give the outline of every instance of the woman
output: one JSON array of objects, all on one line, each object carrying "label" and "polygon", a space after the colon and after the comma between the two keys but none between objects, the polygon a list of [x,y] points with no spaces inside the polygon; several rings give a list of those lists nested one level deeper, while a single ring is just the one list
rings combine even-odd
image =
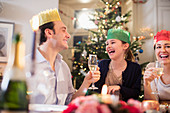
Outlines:
[{"label": "woman", "polygon": [[[152,66],[150,66],[154,63],[149,63],[147,66],[146,70],[144,74],[144,98],[147,99],[154,100],[158,100],[162,103],[165,102],[170,103],[170,68],[170,31],[163,30],[159,32],[154,37],[154,46],[156,58],[163,66],[163,73],[161,77],[158,77],[158,75],[156,73],[157,69]],[[153,90],[157,89],[158,93],[157,95],[153,94],[152,95],[152,90],[155,91]],[[155,81],[155,85],[154,82],[151,81]],[[158,80],[156,79],[158,78]]]},{"label": "woman", "polygon": [[120,91],[120,99],[126,101],[130,98],[132,98],[137,99],[139,95],[141,87],[141,70],[140,66],[136,63],[132,62],[133,56],[129,48],[130,42],[130,33],[121,29],[109,29],[108,32],[106,44],[106,50],[110,58],[111,59],[106,59],[101,61],[99,64],[101,75],[100,79],[95,85],[99,88],[97,92],[101,92],[102,86],[105,84],[107,84],[108,88],[108,93],[113,93],[118,90]]}]

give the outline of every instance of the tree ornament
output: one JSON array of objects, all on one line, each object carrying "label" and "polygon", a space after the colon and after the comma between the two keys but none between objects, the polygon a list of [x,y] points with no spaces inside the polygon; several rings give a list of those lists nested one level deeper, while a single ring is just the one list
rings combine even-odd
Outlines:
[{"label": "tree ornament", "polygon": [[112,7],[112,11],[116,10],[115,9],[115,7]]},{"label": "tree ornament", "polygon": [[120,5],[120,2],[117,2],[117,5]]},{"label": "tree ornament", "polygon": [[80,73],[84,75],[85,77],[87,73],[82,69],[80,69]]},{"label": "tree ornament", "polygon": [[139,53],[143,53],[143,50],[141,49],[140,48]]},{"label": "tree ornament", "polygon": [[135,58],[138,54],[139,53],[134,53]]},{"label": "tree ornament", "polygon": [[99,21],[95,20],[95,24],[98,24],[98,22]]},{"label": "tree ornament", "polygon": [[73,70],[76,70],[77,69],[76,66],[73,66]]},{"label": "tree ornament", "polygon": [[100,40],[103,40],[103,37],[100,37]]},{"label": "tree ornament", "polygon": [[[91,42],[91,38],[89,34],[87,41],[86,40],[87,45],[89,45],[93,42]],[[87,47],[87,49],[88,49],[88,48]]]},{"label": "tree ornament", "polygon": [[81,41],[79,41],[78,44],[81,44]]},{"label": "tree ornament", "polygon": [[83,58],[86,58],[87,54],[87,51],[84,49],[82,53]]},{"label": "tree ornament", "polygon": [[115,20],[117,21],[115,22],[120,22],[121,21],[121,17],[119,16],[117,16]]}]

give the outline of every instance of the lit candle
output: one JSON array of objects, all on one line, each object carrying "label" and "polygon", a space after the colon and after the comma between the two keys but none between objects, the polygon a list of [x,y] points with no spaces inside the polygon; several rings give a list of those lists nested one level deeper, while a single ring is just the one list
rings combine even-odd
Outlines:
[{"label": "lit candle", "polygon": [[107,85],[105,83],[102,87],[101,93],[102,95],[106,95],[107,93]]},{"label": "lit candle", "polygon": [[102,102],[106,103],[107,104],[111,104],[112,103],[111,96],[110,94],[107,94],[107,85],[105,83],[102,88],[101,95]]},{"label": "lit candle", "polygon": [[146,100],[142,101],[142,108],[143,112],[146,112],[148,110],[154,110],[159,111],[159,102],[155,100]]},{"label": "lit candle", "polygon": [[33,37],[33,41],[32,54],[32,61],[31,74],[34,75],[35,65],[35,61],[36,47],[36,40],[39,38],[40,34],[39,29],[38,31],[39,27],[39,20],[38,16],[34,16],[32,20],[32,28],[34,32]]}]

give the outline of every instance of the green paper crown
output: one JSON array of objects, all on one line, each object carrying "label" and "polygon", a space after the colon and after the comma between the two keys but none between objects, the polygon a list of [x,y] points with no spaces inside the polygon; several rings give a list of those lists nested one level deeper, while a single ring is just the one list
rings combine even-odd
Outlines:
[{"label": "green paper crown", "polygon": [[108,32],[107,36],[107,40],[110,39],[116,39],[129,43],[129,46],[131,42],[130,41],[130,33],[124,30],[120,29],[109,29]]}]

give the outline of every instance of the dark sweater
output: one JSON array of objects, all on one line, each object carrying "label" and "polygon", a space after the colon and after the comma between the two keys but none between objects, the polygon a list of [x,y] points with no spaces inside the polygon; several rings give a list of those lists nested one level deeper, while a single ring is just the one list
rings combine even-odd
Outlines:
[{"label": "dark sweater", "polygon": [[[121,87],[120,92],[122,95],[122,100],[126,101],[131,98],[136,99],[138,99],[140,93],[141,87],[141,69],[139,64],[133,62],[127,61],[127,66],[125,70],[125,71],[122,72],[122,84],[123,85],[117,84]],[[107,75],[108,69],[109,71],[109,66],[111,59],[108,59],[100,61],[99,65],[101,74],[100,80],[99,81],[95,83],[95,87],[96,85],[99,89],[98,88],[97,92],[101,93],[102,86],[105,84],[105,80]]]}]

